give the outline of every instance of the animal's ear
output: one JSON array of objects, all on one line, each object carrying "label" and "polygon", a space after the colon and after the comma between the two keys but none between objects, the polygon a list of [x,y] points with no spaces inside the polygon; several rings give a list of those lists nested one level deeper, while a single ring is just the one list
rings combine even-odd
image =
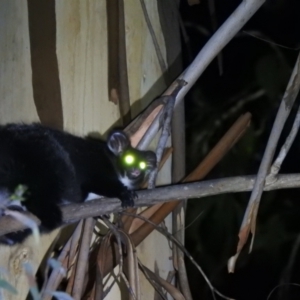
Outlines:
[{"label": "animal's ear", "polygon": [[148,168],[148,170],[152,170],[151,171],[156,168],[157,162],[156,154],[152,151],[144,151],[144,157],[147,162]]},{"label": "animal's ear", "polygon": [[123,152],[128,148],[130,147],[130,141],[126,134],[122,131],[118,130],[119,131],[115,131],[111,132],[107,140],[107,143],[108,147],[112,153],[113,153],[117,156],[121,154]]}]

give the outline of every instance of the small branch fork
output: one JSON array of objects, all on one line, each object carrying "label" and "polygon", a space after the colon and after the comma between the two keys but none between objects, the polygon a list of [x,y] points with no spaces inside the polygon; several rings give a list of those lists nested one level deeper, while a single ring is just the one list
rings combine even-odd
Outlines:
[{"label": "small branch fork", "polygon": [[[162,98],[166,98],[167,101],[164,107],[161,117],[162,130],[161,134],[156,151],[157,163],[157,165],[159,165],[161,161],[171,130],[171,123],[174,105],[175,104],[176,96],[181,89],[181,88],[187,84],[184,80],[179,80],[178,79],[176,88],[174,90],[171,95],[165,96]],[[155,187],[155,183],[158,171],[158,168],[155,168],[155,169],[150,175],[148,183],[148,189],[151,189]]]}]

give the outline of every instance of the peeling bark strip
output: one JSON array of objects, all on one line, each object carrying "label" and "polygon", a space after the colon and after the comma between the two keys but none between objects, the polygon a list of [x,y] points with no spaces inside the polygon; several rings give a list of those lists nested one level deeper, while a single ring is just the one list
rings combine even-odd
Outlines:
[{"label": "peeling bark strip", "polygon": [[27,0],[30,43],[32,75],[33,94],[38,116],[43,124],[59,129],[63,129],[63,117],[61,93],[59,77],[58,62],[56,52],[56,25],[55,4],[55,0]]},{"label": "peeling bark strip", "polygon": [[127,67],[126,40],[125,25],[124,0],[106,0],[107,14],[107,23],[108,45],[108,86],[109,100],[119,106],[120,114],[124,126],[128,124],[131,120],[131,115],[129,91]]}]

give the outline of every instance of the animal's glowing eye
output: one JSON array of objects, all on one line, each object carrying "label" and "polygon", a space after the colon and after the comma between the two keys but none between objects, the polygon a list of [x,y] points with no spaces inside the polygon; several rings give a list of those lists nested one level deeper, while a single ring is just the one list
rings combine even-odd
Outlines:
[{"label": "animal's glowing eye", "polygon": [[140,162],[139,165],[140,169],[143,170],[146,168],[146,163],[144,162]]},{"label": "animal's glowing eye", "polygon": [[134,161],[135,160],[133,155],[126,155],[124,159],[125,163],[129,165],[133,163]]}]

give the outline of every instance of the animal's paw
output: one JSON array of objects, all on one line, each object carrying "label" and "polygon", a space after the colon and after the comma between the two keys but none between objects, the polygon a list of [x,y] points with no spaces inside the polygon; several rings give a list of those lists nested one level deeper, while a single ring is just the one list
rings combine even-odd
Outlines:
[{"label": "animal's paw", "polygon": [[138,197],[135,191],[127,190],[126,190],[121,193],[120,199],[122,203],[122,206],[123,208],[132,207],[134,206],[134,200]]}]

